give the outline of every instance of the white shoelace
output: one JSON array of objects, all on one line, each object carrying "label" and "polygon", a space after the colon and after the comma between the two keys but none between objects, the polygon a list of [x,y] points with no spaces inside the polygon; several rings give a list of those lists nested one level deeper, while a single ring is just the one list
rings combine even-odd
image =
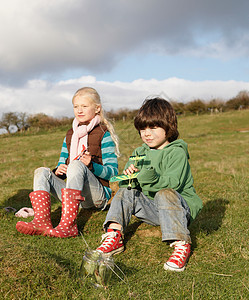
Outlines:
[{"label": "white shoelace", "polygon": [[114,231],[110,232],[108,232],[102,235],[101,243],[104,239],[105,240],[101,246],[102,248],[103,246],[105,250],[106,249],[111,246],[108,244],[112,242],[113,241],[109,239],[113,239],[116,235],[116,232]]},{"label": "white shoelace", "polygon": [[171,259],[181,260],[181,259],[185,258],[186,254],[187,254],[186,247],[185,248],[186,242],[184,241],[177,241],[172,243],[171,242],[170,247],[174,247],[175,245],[175,249],[173,253],[170,258]]}]

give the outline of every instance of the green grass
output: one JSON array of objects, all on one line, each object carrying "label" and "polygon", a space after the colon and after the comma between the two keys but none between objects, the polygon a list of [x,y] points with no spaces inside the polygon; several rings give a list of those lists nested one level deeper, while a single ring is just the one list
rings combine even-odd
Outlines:
[{"label": "green grass", "polygon": [[[189,144],[190,162],[197,192],[204,202],[204,208],[190,228],[193,241],[192,253],[187,268],[183,273],[177,274],[164,271],[163,264],[171,254],[169,246],[161,242],[160,228],[142,224],[134,217],[126,232],[126,251],[114,257],[116,263],[126,275],[129,284],[122,283],[117,277],[113,276],[107,289],[96,289],[90,283],[79,276],[79,268],[86,247],[81,237],[65,239],[60,239],[37,236],[26,236],[16,232],[15,225],[18,220],[14,215],[5,213],[4,207],[11,206],[18,209],[24,206],[31,206],[27,196],[32,190],[33,173],[36,168],[42,166],[53,168],[57,161],[66,129],[33,134],[0,136],[1,163],[0,168],[0,220],[1,224],[0,253],[0,299],[248,299],[249,295],[248,265],[249,255],[248,245],[249,227],[248,217],[249,173],[248,168],[249,158],[249,132],[241,132],[249,129],[249,110],[212,115],[179,117],[180,136]],[[85,211],[81,210],[78,219],[78,225],[89,245],[93,250],[99,245],[102,232],[102,225],[107,212],[92,210]],[[115,127],[119,136],[122,155],[119,160],[120,171],[133,149],[142,143],[131,122],[116,122]],[[52,220],[55,226],[60,220],[60,204],[53,200],[52,207]],[[115,191],[117,186],[113,185]]]}]

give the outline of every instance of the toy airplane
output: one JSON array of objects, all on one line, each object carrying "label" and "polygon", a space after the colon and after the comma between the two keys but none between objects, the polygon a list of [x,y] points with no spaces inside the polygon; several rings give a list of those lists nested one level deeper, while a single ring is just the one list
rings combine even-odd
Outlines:
[{"label": "toy airplane", "polygon": [[119,174],[121,175],[113,176],[110,180],[110,182],[117,182],[126,180],[130,180],[136,178],[138,176],[139,172],[136,172],[131,175]]},{"label": "toy airplane", "polygon": [[131,156],[130,155],[129,160],[135,160],[136,161],[144,159],[146,156],[147,155],[142,155],[140,156]]},{"label": "toy airplane", "polygon": [[[127,180],[129,180],[128,188],[131,188],[131,183],[132,179],[134,179],[138,176],[139,172],[136,172],[130,175],[121,174],[116,176],[113,176],[110,180],[110,182],[117,182]],[[130,156],[129,160],[134,161],[135,161],[135,167],[137,163],[140,160],[144,159],[146,156],[144,155],[140,155],[142,156]]]}]

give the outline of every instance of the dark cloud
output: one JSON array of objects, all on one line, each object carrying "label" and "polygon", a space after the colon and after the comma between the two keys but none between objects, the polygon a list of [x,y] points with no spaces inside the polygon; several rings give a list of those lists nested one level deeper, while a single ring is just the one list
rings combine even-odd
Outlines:
[{"label": "dark cloud", "polygon": [[9,83],[24,82],[28,79],[59,75],[64,72],[74,70],[91,71],[97,73],[111,69],[125,56],[135,51],[140,53],[159,52],[164,55],[186,54],[195,56],[216,57],[220,58],[237,56],[239,55],[249,57],[249,20],[248,16],[249,6],[249,1],[245,0],[232,1],[228,0],[211,1],[189,0],[168,1],[164,0],[132,0],[120,1],[112,0],[108,1],[98,0],[73,1],[65,0],[58,1],[44,0],[28,0],[24,2],[16,0],[8,0],[3,3],[0,11],[1,23],[0,36],[1,40],[0,53],[0,77],[2,82]]}]

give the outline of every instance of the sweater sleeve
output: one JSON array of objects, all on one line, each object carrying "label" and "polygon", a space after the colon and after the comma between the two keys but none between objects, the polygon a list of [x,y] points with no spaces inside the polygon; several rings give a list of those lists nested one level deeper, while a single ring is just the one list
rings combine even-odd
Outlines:
[{"label": "sweater sleeve", "polygon": [[66,143],[66,136],[63,141],[63,142],[60,155],[59,160],[57,166],[57,167],[62,164],[66,164],[66,161],[69,155]]},{"label": "sweater sleeve", "polygon": [[102,139],[101,144],[102,161],[103,165],[93,162],[93,171],[94,175],[98,177],[106,180],[110,180],[110,178],[118,174],[118,166],[117,157],[115,153],[115,145],[113,141],[109,132],[107,131],[104,135]]}]

